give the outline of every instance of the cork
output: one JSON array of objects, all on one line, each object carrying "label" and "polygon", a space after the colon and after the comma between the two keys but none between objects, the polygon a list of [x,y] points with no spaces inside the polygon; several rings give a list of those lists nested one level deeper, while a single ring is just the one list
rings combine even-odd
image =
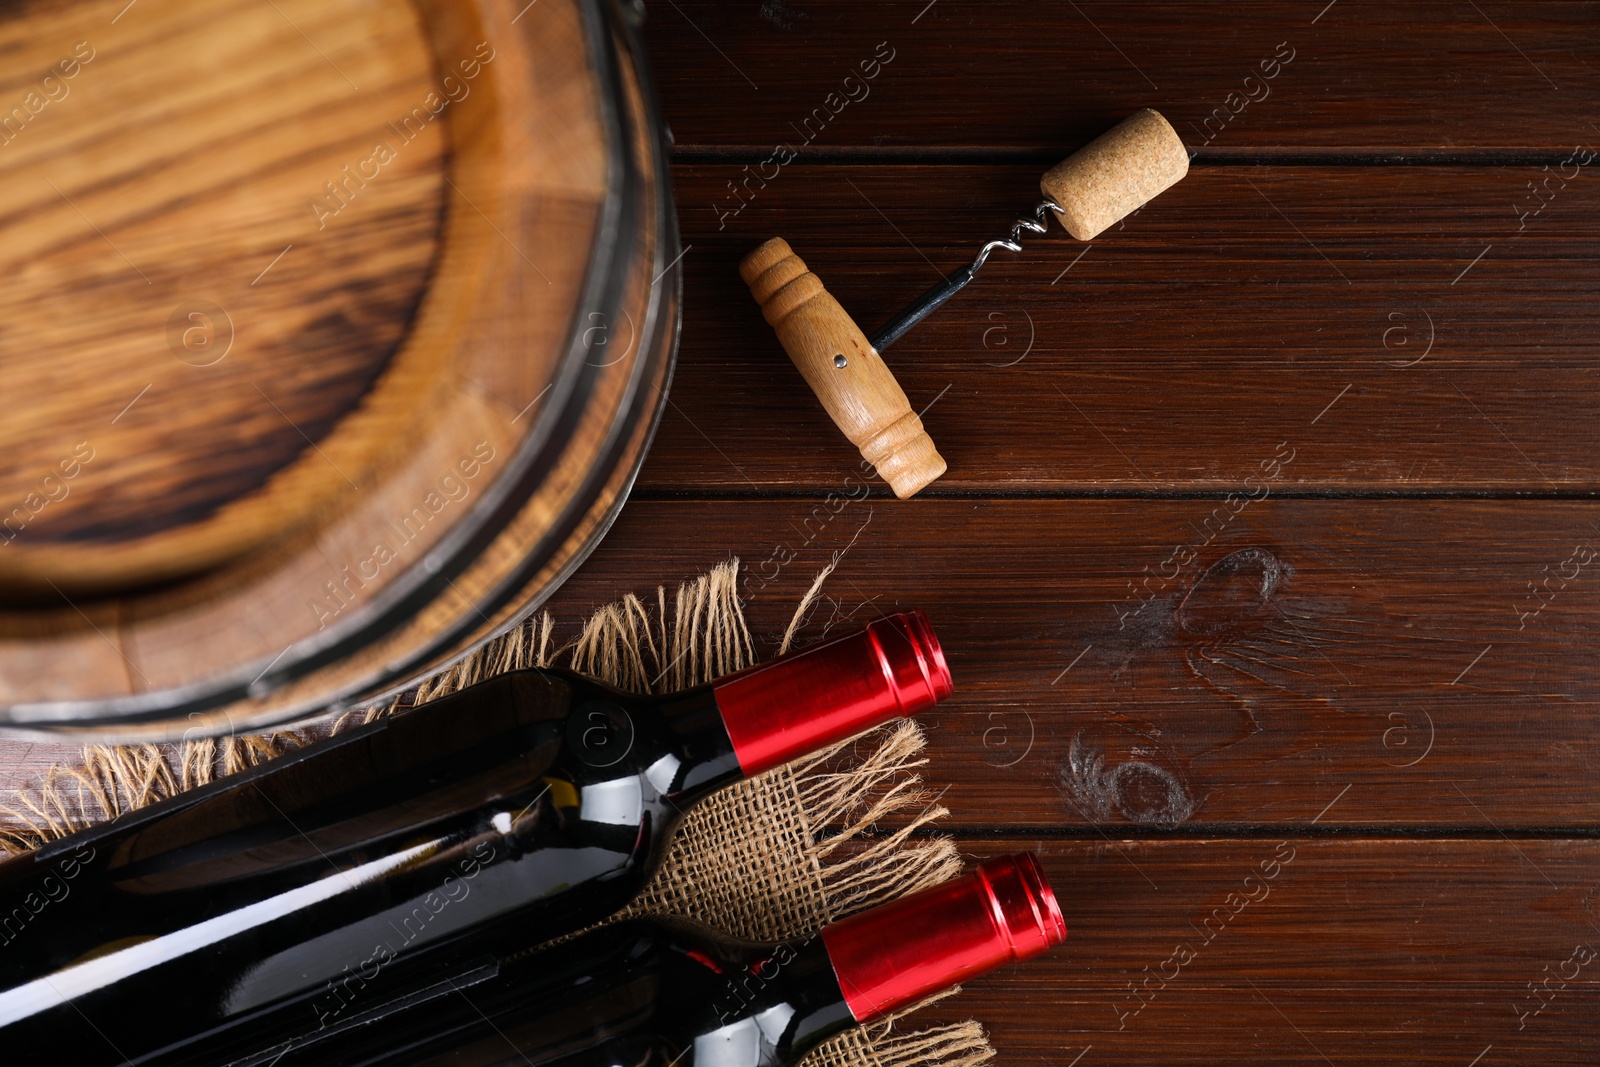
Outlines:
[{"label": "cork", "polygon": [[1056,217],[1075,239],[1087,241],[1138,209],[1185,176],[1189,163],[1189,154],[1172,126],[1156,110],[1142,109],[1050,169],[1041,179],[1041,191],[1061,208]]}]

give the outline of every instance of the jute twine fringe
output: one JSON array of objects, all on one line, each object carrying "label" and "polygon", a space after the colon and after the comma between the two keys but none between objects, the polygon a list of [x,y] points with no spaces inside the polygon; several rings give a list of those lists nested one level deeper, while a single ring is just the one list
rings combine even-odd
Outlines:
[{"label": "jute twine fringe", "polygon": [[[628,914],[677,914],[746,938],[770,940],[807,936],[829,921],[946,880],[960,872],[961,862],[950,839],[914,837],[915,831],[947,815],[917,774],[925,741],[916,724],[901,720],[718,793],[686,815],[664,863]],[[548,613],[523,624],[420,686],[407,703],[424,703],[505,671],[560,663],[634,692],[665,693],[705,682],[757,661],[737,593],[739,564],[735,558],[677,589],[669,608],[666,588],[658,587],[652,605],[631,594],[594,612],[575,639],[558,647]],[[300,748],[312,737],[389,714],[392,704],[350,713],[323,729],[189,741],[174,745],[88,746],[80,764],[55,767],[1,810],[0,847],[14,854]],[[803,1067],[977,1067],[995,1056],[980,1024],[971,1021],[905,1033],[897,1030],[899,1017],[838,1036],[811,1053]],[[820,573],[795,612],[777,653],[787,652],[832,566]],[[898,831],[880,838],[866,832],[891,814],[906,820]]]}]

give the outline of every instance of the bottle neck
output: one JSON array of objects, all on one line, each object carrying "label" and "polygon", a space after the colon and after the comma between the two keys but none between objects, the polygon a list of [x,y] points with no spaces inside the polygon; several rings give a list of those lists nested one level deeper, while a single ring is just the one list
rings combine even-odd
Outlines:
[{"label": "bottle neck", "polygon": [[746,777],[715,697],[713,686],[707,685],[666,698],[659,706],[664,726],[666,750],[677,763],[671,789],[661,789],[662,793],[678,803],[693,803],[714,792]]},{"label": "bottle neck", "polygon": [[1065,939],[1067,931],[1055,898],[1033,853],[991,859],[966,875],[837,922],[806,941],[775,945],[771,952],[741,966],[720,965],[708,958],[695,957],[719,971],[720,983],[712,1004],[713,1030],[695,1045],[695,1067],[726,1067],[715,1051],[727,1047],[766,1049],[759,1062],[768,1067],[790,1067],[834,1034],[872,1021],[1003,964],[1035,955]]},{"label": "bottle neck", "polygon": [[900,716],[914,714],[947,695],[953,686],[937,639],[921,612],[909,612],[878,619],[865,629],[657,700],[641,699],[563,671],[579,688],[566,722],[566,747],[592,769],[638,770],[664,796],[676,803],[691,803],[735,781],[755,775]]},{"label": "bottle neck", "polygon": [[714,791],[745,777],[710,684],[658,699],[640,698],[566,670],[561,672],[575,690],[563,729],[566,752],[586,769],[585,776],[598,780],[637,775],[647,780],[656,793],[676,805],[691,804]]},{"label": "bottle neck", "polygon": [[837,981],[854,1019],[861,1024],[881,1017],[998,966],[1032,956],[1065,939],[1067,931],[1060,909],[1034,854],[1026,853],[992,859],[964,876],[829,925],[821,931]]},{"label": "bottle neck", "polygon": [[855,632],[718,680],[712,687],[726,729],[745,775],[753,776],[898,717],[922,711],[953,692],[950,673],[941,648],[926,617],[918,610],[886,616]]},{"label": "bottle neck", "polygon": [[777,1067],[791,1067],[825,1040],[858,1024],[841,989],[823,940],[815,935],[807,940],[777,944],[768,955],[737,969],[728,966],[711,1005],[714,1040],[703,1049],[697,1041],[694,1067],[723,1067],[719,1063],[700,1054],[726,1044],[767,1050],[760,1062]]}]

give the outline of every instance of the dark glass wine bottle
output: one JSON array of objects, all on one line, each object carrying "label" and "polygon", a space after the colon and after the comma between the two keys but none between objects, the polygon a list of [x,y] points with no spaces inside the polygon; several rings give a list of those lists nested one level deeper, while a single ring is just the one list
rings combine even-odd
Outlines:
[{"label": "dark glass wine bottle", "polygon": [[600,1067],[789,1067],[822,1041],[997,966],[1042,952],[1067,937],[1061,911],[1032,853],[994,859],[958,879],[827,926],[810,940],[773,945],[734,941],[692,924],[638,919],[593,930],[575,939],[529,953],[347,1020],[303,1040],[236,1058],[234,1067]]},{"label": "dark glass wine bottle", "polygon": [[[915,612],[881,618],[860,631],[673,696],[641,698],[560,669],[518,671],[308,746],[303,750],[0,864],[0,1049],[38,1048],[75,1067],[152,1062],[186,1049],[205,1063],[208,1051],[319,1030],[391,994],[482,968],[511,947],[534,945],[609,917],[641,889],[684,810],[715,790],[892,718],[925,708],[951,692],[948,668],[925,616]],[[345,996],[351,974],[367,976],[355,1001]]]}]

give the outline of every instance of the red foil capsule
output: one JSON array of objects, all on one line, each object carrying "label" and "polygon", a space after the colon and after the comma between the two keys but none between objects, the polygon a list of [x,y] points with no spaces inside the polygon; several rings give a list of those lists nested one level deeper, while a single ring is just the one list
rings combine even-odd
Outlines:
[{"label": "red foil capsule", "polygon": [[914,610],[877,619],[865,629],[733,675],[714,685],[715,698],[743,772],[750,777],[896,717],[917,713],[953,692],[951,676],[941,648],[924,613]]},{"label": "red foil capsule", "polygon": [[821,934],[848,1007],[858,1022],[865,1023],[1002,964],[1031,957],[1066,939],[1067,931],[1061,910],[1034,853],[1023,853],[988,860],[969,874],[825,927]]}]

